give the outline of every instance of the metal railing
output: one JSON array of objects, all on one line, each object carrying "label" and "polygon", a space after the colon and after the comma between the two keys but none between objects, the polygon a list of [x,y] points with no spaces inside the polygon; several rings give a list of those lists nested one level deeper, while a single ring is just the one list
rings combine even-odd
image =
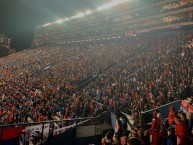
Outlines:
[{"label": "metal railing", "polygon": [[[68,124],[74,124],[74,127],[78,125],[79,124],[81,124],[81,122],[86,122],[84,121],[92,119],[95,117],[88,117],[86,118],[80,118],[68,119],[58,120],[44,121],[40,122],[28,123],[10,124],[8,124],[0,125],[0,145],[2,145],[3,139],[2,141],[3,131],[4,129],[9,128],[20,127],[21,130],[23,127],[24,131],[26,127],[37,125],[42,125],[41,129],[41,133],[40,142],[39,140],[40,145],[43,145],[43,142],[47,140],[44,140],[43,136],[44,134],[44,130],[45,124],[50,124],[51,127],[51,124],[55,123],[59,123],[68,122]],[[26,142],[26,132],[24,132],[20,131],[20,136],[21,138],[21,133],[24,133],[24,140],[23,145],[27,145]],[[50,131],[50,127],[49,130],[48,134],[49,136],[51,129]],[[65,127],[67,127],[66,125]]]}]

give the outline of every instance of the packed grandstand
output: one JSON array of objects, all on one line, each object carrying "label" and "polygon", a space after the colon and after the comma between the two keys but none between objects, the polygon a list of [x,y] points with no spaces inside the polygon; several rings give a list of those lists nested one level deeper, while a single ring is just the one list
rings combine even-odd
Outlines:
[{"label": "packed grandstand", "polygon": [[[66,18],[37,27],[34,31],[34,37],[32,48],[4,57],[0,59],[0,124],[16,124],[68,119],[87,118],[93,118],[101,115],[105,112],[111,111],[116,114],[118,125],[114,131],[107,132],[101,142],[104,145],[110,144],[119,145],[138,145],[142,143],[146,145],[169,145],[170,140],[179,145],[193,144],[192,120],[191,115],[186,119],[186,115],[180,112],[178,116],[171,108],[169,119],[163,118],[163,123],[159,124],[160,115],[158,111],[152,114],[152,122],[149,130],[144,123],[138,123],[143,119],[139,117],[141,113],[178,100],[186,100],[189,98],[189,104],[193,105],[191,100],[193,96],[193,31],[192,27],[193,21],[193,2],[190,0],[146,0],[142,3],[138,0],[134,1],[121,3],[108,9],[102,6],[95,10],[82,13],[70,18]],[[134,120],[133,129],[129,131],[123,120],[119,120],[120,114],[120,110],[130,110],[134,115]],[[69,125],[64,123],[54,124],[53,128],[60,128]],[[182,129],[183,135],[178,133],[179,125]],[[137,132],[141,132],[145,132],[145,136]],[[166,134],[171,131],[172,136]],[[128,136],[129,132],[135,134]],[[153,137],[148,139],[148,134]],[[185,112],[193,113],[189,110]]]}]

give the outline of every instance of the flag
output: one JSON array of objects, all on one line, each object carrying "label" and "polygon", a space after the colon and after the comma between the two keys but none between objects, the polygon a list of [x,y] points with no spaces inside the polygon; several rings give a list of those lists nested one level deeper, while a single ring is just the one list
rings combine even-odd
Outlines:
[{"label": "flag", "polygon": [[20,136],[20,127],[15,127],[13,128],[6,128],[1,130],[1,135],[2,133],[1,137],[1,140],[7,140],[16,138]]},{"label": "flag", "polygon": [[8,128],[2,129],[0,130],[1,136],[1,141],[0,139],[1,145],[19,145],[19,139],[21,128],[19,127],[15,127],[13,128]]}]

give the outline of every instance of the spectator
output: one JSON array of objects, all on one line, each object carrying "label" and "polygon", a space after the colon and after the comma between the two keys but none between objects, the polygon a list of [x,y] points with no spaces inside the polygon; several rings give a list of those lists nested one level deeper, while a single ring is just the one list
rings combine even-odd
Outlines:
[{"label": "spectator", "polygon": [[161,142],[161,136],[159,130],[160,129],[156,127],[158,127],[157,123],[158,125],[157,113],[155,112],[154,111],[153,115],[151,132],[152,136],[152,145],[159,145]]},{"label": "spectator", "polygon": [[162,145],[166,145],[167,143],[167,137],[168,135],[167,130],[169,127],[169,126],[168,122],[165,118],[162,123],[162,124],[160,131],[161,135],[162,133],[161,141],[162,139],[161,144]]},{"label": "spectator", "polygon": [[137,135],[137,129],[133,128],[135,129],[132,129],[129,136],[132,137],[137,137],[138,133]]},{"label": "spectator", "polygon": [[187,139],[188,145],[192,145],[193,143],[193,126],[190,133],[190,135],[188,137],[188,141]]},{"label": "spectator", "polygon": [[180,112],[180,117],[182,122],[188,127],[188,120],[186,116],[186,113],[182,112],[181,114]]},{"label": "spectator", "polygon": [[135,127],[139,125],[139,113],[136,111],[134,114],[134,118],[133,116],[134,124],[133,122],[134,127]]},{"label": "spectator", "polygon": [[104,139],[105,137],[105,145],[112,145],[112,141],[111,137],[109,133],[106,133]]},{"label": "spectator", "polygon": [[125,128],[122,132],[121,139],[120,137],[121,141],[121,145],[126,145],[127,143],[127,139],[129,135],[129,131],[126,129]]},{"label": "spectator", "polygon": [[144,130],[141,128],[140,127],[137,131],[137,135],[140,140],[143,140],[144,138]]},{"label": "spectator", "polygon": [[156,110],[157,118],[157,127],[159,130],[162,125],[162,121],[163,123],[161,112],[160,114],[159,110]]},{"label": "spectator", "polygon": [[150,135],[148,130],[145,130],[144,133],[144,140],[143,138],[144,145],[150,145],[151,144],[150,141]]},{"label": "spectator", "polygon": [[176,112],[174,106],[171,106],[170,109],[168,117],[168,121],[169,125],[174,125],[175,121],[174,123],[174,117],[176,116]]},{"label": "spectator", "polygon": [[179,116],[176,116],[174,120],[175,120],[175,122],[176,126],[175,131],[177,138],[177,145],[186,145],[187,143],[186,136],[187,138],[188,130],[186,124],[183,122],[182,121]]},{"label": "spectator", "polygon": [[143,145],[143,142],[139,139],[136,137],[132,137],[127,140],[127,145]]},{"label": "spectator", "polygon": [[112,145],[121,145],[120,136],[119,138],[118,134],[115,133],[113,137],[113,141]]},{"label": "spectator", "polygon": [[167,138],[167,145],[176,145],[176,137],[175,132],[173,128],[169,128],[168,130],[167,128],[167,135],[168,133]]},{"label": "spectator", "polygon": [[101,141],[102,145],[105,145],[106,143],[106,139],[104,138],[103,137]]}]

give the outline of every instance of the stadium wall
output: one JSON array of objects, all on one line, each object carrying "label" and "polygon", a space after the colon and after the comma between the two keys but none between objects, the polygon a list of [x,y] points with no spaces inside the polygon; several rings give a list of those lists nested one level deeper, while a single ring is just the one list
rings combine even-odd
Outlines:
[{"label": "stadium wall", "polygon": [[77,128],[72,128],[68,130],[67,131],[56,136],[55,136],[46,143],[46,145],[74,145],[75,143],[76,129]]}]

